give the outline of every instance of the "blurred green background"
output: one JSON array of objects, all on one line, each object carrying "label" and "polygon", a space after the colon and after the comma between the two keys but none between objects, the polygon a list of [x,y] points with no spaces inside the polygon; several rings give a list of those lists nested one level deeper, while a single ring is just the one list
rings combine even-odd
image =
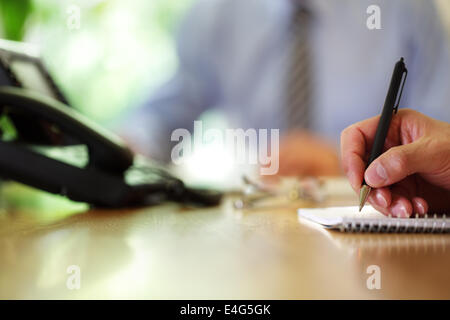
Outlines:
[{"label": "blurred green background", "polygon": [[0,38],[29,42],[37,45],[40,50],[46,64],[71,103],[85,114],[104,124],[108,124],[118,118],[125,108],[136,107],[159,85],[170,77],[176,67],[177,60],[174,50],[174,36],[179,19],[189,7],[194,0],[4,0],[0,0]]}]

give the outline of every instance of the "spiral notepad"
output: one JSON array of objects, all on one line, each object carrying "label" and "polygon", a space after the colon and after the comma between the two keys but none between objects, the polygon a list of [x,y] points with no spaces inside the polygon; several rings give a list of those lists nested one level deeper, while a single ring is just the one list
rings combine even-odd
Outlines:
[{"label": "spiral notepad", "polygon": [[319,208],[309,209],[311,208],[302,208],[298,210],[299,218],[318,224],[327,229],[336,229],[345,232],[363,232],[386,233],[399,233],[403,232],[410,233],[446,233],[450,232],[450,219],[445,216],[446,215],[429,217],[399,218],[388,217],[378,212],[372,206],[367,206],[360,212],[358,212],[358,207],[341,207]]}]

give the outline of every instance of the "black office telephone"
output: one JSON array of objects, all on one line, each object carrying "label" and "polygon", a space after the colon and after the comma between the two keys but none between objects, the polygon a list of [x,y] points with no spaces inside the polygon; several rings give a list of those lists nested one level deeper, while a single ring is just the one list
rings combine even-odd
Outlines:
[{"label": "black office telephone", "polygon": [[[116,207],[150,205],[168,201],[174,201],[198,205],[217,205],[222,195],[216,192],[187,188],[182,181],[155,164],[136,164],[136,156],[119,138],[88,120],[67,105],[66,101],[54,83],[37,57],[29,57],[25,54],[4,47],[0,40],[0,119],[7,119],[17,132],[14,137],[6,139],[0,125],[0,178],[16,181],[49,192],[64,195],[73,200],[80,201],[103,207]],[[20,55],[20,62],[34,66],[38,65],[39,79],[46,83],[38,86],[50,88],[47,93],[25,85],[18,80],[17,70],[11,67],[11,60]],[[54,148],[78,147],[84,145],[86,161],[81,164],[75,164],[51,157],[43,151]],[[135,175],[135,180],[128,178]],[[23,75],[22,79],[28,78]]]}]

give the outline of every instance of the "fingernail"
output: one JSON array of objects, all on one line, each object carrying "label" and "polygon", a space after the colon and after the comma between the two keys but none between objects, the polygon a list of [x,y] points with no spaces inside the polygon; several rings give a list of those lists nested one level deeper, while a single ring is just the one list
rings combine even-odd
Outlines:
[{"label": "fingernail", "polygon": [[405,218],[409,217],[409,216],[406,209],[404,205],[400,203],[398,203],[391,210],[393,215],[400,218]]},{"label": "fingernail", "polygon": [[382,196],[381,192],[376,192],[376,203],[380,206],[384,208],[386,208],[388,205],[387,201],[383,195]]},{"label": "fingernail", "polygon": [[425,209],[422,203],[418,202],[416,204],[418,211],[419,214],[423,214],[427,213],[425,211]]},{"label": "fingernail", "polygon": [[374,169],[368,170],[366,173],[367,182],[370,184],[374,185],[378,185],[384,182],[388,178],[387,173],[385,169],[381,163],[377,163]]}]

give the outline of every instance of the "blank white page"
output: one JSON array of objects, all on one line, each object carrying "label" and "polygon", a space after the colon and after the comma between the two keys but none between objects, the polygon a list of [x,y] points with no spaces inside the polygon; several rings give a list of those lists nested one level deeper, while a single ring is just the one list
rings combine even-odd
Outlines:
[{"label": "blank white page", "polygon": [[332,227],[340,225],[343,222],[344,218],[351,219],[387,219],[387,217],[373,208],[372,206],[366,205],[360,213],[357,206],[336,207],[320,208],[302,208],[298,209],[298,213],[300,217],[304,218],[313,222],[318,223],[326,227]]}]

